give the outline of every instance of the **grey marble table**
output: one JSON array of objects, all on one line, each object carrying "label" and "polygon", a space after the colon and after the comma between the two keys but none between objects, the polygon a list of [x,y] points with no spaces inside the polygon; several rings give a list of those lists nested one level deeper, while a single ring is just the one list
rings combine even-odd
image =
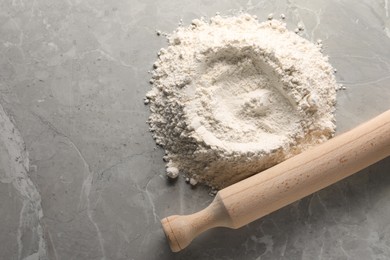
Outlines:
[{"label": "grey marble table", "polygon": [[270,13],[286,15],[289,29],[294,29],[299,21],[305,25],[304,37],[311,40],[323,39],[325,53],[338,70],[337,78],[347,89],[338,93],[337,121],[339,134],[390,108],[390,13],[388,0],[367,1],[306,1],[204,0],[200,1],[70,0],[3,0],[0,6],[0,259],[163,259],[390,259],[390,157],[341,182],[314,194],[238,230],[218,228],[197,238],[186,250],[176,254],[170,252],[159,222],[160,218],[173,214],[188,214],[205,207],[212,200],[206,187],[189,188],[181,177],[176,183],[167,183],[162,159],[163,151],[155,146],[146,123],[149,113],[142,101],[149,88],[149,72],[160,47],[166,46],[165,38],[156,36],[156,29],[169,32],[176,28],[181,18],[186,26],[192,19],[202,16],[210,17],[218,11],[222,14],[235,14],[241,10],[257,15],[261,21]]}]

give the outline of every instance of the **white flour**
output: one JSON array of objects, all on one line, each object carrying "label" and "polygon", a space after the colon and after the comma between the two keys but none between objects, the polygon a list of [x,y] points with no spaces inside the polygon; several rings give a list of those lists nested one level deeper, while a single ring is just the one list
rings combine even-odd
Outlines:
[{"label": "white flour", "polygon": [[151,114],[149,121],[151,130],[157,143],[166,149],[167,175],[175,178],[180,171],[193,179],[217,188],[222,188],[272,166],[313,145],[328,139],[334,134],[335,126],[333,113],[335,102],[337,85],[333,74],[334,70],[320,51],[320,47],[287,30],[282,22],[274,20],[259,23],[256,18],[247,14],[234,17],[215,16],[208,22],[195,19],[190,27],[180,27],[168,37],[170,47],[160,50],[158,59],[155,64],[152,78],[153,88],[147,95],[146,103],[150,103]]}]

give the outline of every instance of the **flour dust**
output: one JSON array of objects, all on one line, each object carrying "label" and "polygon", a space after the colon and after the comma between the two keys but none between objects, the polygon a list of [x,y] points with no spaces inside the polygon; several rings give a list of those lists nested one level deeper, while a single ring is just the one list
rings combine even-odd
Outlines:
[{"label": "flour dust", "polygon": [[167,176],[175,178],[182,173],[191,179],[193,183],[201,182],[218,189],[225,187],[270,167],[314,145],[322,142],[333,136],[335,129],[334,113],[336,98],[336,91],[339,87],[335,80],[334,71],[327,58],[321,52],[321,45],[312,43],[293,32],[287,30],[284,23],[271,18],[264,22],[259,22],[255,17],[247,14],[231,17],[214,16],[208,21],[196,19],[187,27],[180,26],[172,34],[167,35],[169,46],[160,50],[152,74],[153,89],[147,93],[145,102],[150,104],[151,115],[149,119],[150,129],[156,142],[166,150]]}]

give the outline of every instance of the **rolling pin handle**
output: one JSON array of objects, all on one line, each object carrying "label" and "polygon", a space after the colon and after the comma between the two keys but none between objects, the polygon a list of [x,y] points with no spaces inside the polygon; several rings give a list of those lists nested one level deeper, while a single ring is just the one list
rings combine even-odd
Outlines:
[{"label": "rolling pin handle", "polygon": [[212,203],[204,209],[196,213],[189,215],[176,215],[170,216],[161,220],[162,226],[170,247],[173,252],[177,252],[188,246],[194,238],[208,229],[216,227],[232,227],[232,222],[222,202],[217,194]]}]

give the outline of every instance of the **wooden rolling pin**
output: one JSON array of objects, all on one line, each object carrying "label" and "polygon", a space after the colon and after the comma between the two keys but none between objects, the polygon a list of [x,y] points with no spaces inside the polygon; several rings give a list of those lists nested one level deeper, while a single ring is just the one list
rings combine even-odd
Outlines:
[{"label": "wooden rolling pin", "polygon": [[273,167],[219,191],[212,203],[206,208],[194,214],[183,216],[175,215],[162,219],[162,225],[172,251],[176,252],[182,250],[199,234],[211,228],[218,227],[227,227],[236,229],[272,212],[343,179],[376,162],[390,155],[390,109],[388,111],[361,125],[324,143],[291,158]]}]

